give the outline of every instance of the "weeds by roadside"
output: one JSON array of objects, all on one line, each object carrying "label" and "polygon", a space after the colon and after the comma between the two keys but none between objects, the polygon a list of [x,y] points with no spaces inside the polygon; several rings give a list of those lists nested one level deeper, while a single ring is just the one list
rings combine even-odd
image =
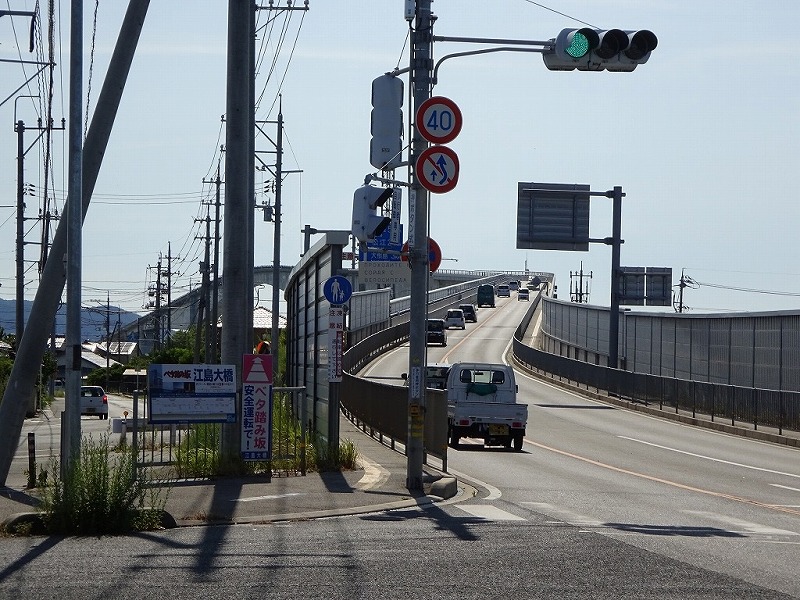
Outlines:
[{"label": "weeds by roadside", "polygon": [[47,532],[53,534],[76,534],[81,535],[116,534],[136,531],[160,529],[163,512],[169,492],[168,488],[153,485],[140,474],[134,478],[134,457],[129,450],[112,456],[108,436],[104,436],[97,442],[90,438],[82,439],[80,458],[71,465],[64,477],[60,477],[60,465],[56,459],[51,462],[47,484],[41,491],[41,503],[37,509]]}]

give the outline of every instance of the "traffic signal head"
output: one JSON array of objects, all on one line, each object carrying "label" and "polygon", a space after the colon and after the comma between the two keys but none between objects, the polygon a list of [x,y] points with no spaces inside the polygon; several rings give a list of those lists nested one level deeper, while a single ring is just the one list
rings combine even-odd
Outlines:
[{"label": "traffic signal head", "polygon": [[377,169],[388,170],[397,168],[402,162],[401,152],[402,148],[403,124],[402,106],[404,97],[403,90],[403,82],[399,77],[388,75],[383,75],[372,81],[372,100],[371,125],[370,164]]},{"label": "traffic signal head", "polygon": [[367,185],[357,189],[354,194],[353,202],[352,235],[361,242],[365,242],[379,235],[387,228],[391,221],[390,217],[382,215],[378,210],[394,194],[394,188],[381,188]]},{"label": "traffic signal head", "polygon": [[657,47],[657,38],[654,33],[648,30],[631,31],[618,29],[604,30],[596,30],[589,28],[565,29],[554,39],[552,49],[543,53],[543,60],[548,70],[565,70],[600,71],[605,70],[623,72],[633,71],[638,64],[644,64],[649,59],[650,53]]}]

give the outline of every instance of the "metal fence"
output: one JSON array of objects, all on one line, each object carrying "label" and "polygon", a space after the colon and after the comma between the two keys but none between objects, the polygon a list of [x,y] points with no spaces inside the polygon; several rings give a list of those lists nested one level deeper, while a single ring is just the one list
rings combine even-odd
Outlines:
[{"label": "metal fence", "polygon": [[[144,400],[136,390],[133,395],[133,414],[120,423],[120,444],[130,444],[136,459],[136,469],[158,469],[159,477],[176,479],[207,478],[217,474],[222,423],[196,423],[154,424],[148,423]],[[306,390],[302,387],[289,388],[277,387],[273,389],[272,460],[254,462],[251,467],[254,472],[275,477],[305,475],[307,470],[307,459],[308,433],[303,403],[298,399]]]},{"label": "metal fence", "polygon": [[709,415],[712,420],[725,420],[734,425],[738,422],[750,423],[756,430],[761,425],[775,427],[781,435],[784,429],[800,431],[800,392],[773,390],[697,381],[632,372],[597,365],[539,350],[526,345],[516,335],[513,345],[513,350],[516,360],[530,369],[576,385],[649,404],[658,404],[659,408],[673,408],[675,412],[688,411],[695,417],[698,413]]},{"label": "metal fence", "polygon": [[[346,416],[365,431],[380,438],[387,436],[393,448],[396,440],[406,445],[408,432],[408,388],[380,383],[357,377],[357,373],[374,358],[407,340],[409,333],[409,323],[405,322],[372,335],[348,350],[344,355],[341,406]],[[447,412],[446,395],[443,391],[427,389],[424,427],[424,452],[442,460],[443,470],[447,470]]]},{"label": "metal fence", "polygon": [[[619,321],[619,368],[629,371],[689,380],[773,390],[800,391],[800,311],[778,311],[766,313],[707,314],[640,313],[622,310]],[[596,364],[607,364],[609,348],[609,308],[568,302],[545,297],[542,309],[542,350]]]}]

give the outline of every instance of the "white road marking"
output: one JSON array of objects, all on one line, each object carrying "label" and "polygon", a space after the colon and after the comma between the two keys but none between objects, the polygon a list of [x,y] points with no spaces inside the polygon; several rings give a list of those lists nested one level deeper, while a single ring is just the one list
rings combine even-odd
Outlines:
[{"label": "white road marking", "polygon": [[763,468],[725,460],[673,448],[653,443],[638,439],[625,436],[618,436],[619,438],[634,442],[685,455],[720,463],[778,475],[800,479],[800,475]]},{"label": "white road marking", "polygon": [[768,484],[771,486],[791,491],[800,492],[800,488],[795,488],[778,484]]},{"label": "white road marking", "polygon": [[502,496],[501,490],[490,484],[473,477],[460,472],[453,469],[449,469],[449,472],[459,478],[474,483],[476,486],[485,488],[490,493],[482,500],[491,501],[498,499]]},{"label": "white road marking", "polygon": [[727,516],[705,511],[701,511],[683,510],[684,513],[698,516],[737,527],[742,531],[747,533],[767,535],[784,535],[795,536],[800,534],[796,532],[777,528],[757,523],[742,520]]},{"label": "white road marking", "polygon": [[240,498],[236,498],[231,500],[233,502],[248,502],[266,500],[272,500],[302,495],[304,495],[300,493],[288,493],[284,494],[268,495],[261,496]]},{"label": "white road marking", "polygon": [[354,487],[361,490],[368,490],[381,484],[388,480],[390,473],[384,468],[378,464],[364,457],[362,455],[359,459],[365,472],[361,479],[356,483]]},{"label": "white road marking", "polygon": [[556,519],[560,522],[572,525],[586,527],[605,527],[605,522],[594,519],[587,516],[576,513],[563,508],[552,505],[548,503],[534,502],[521,502],[520,504],[531,506],[534,509]]},{"label": "white road marking", "polygon": [[488,520],[497,521],[524,521],[525,519],[491,505],[457,505],[458,508],[476,517]]}]

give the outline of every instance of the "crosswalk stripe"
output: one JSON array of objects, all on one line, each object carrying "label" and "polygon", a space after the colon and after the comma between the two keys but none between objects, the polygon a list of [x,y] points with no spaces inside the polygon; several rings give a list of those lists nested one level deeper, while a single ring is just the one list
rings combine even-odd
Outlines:
[{"label": "crosswalk stripe", "polygon": [[491,505],[471,505],[458,505],[458,508],[476,517],[494,521],[524,521],[525,519]]},{"label": "crosswalk stripe", "polygon": [[532,509],[571,525],[586,527],[601,527],[605,526],[605,522],[549,504],[550,503],[532,502],[521,502],[521,504],[532,507]]},{"label": "crosswalk stripe", "polygon": [[777,528],[757,523],[742,520],[715,513],[704,511],[699,511],[685,510],[684,513],[695,515],[737,527],[742,531],[754,534],[777,535],[800,535],[799,533],[792,531]]}]

